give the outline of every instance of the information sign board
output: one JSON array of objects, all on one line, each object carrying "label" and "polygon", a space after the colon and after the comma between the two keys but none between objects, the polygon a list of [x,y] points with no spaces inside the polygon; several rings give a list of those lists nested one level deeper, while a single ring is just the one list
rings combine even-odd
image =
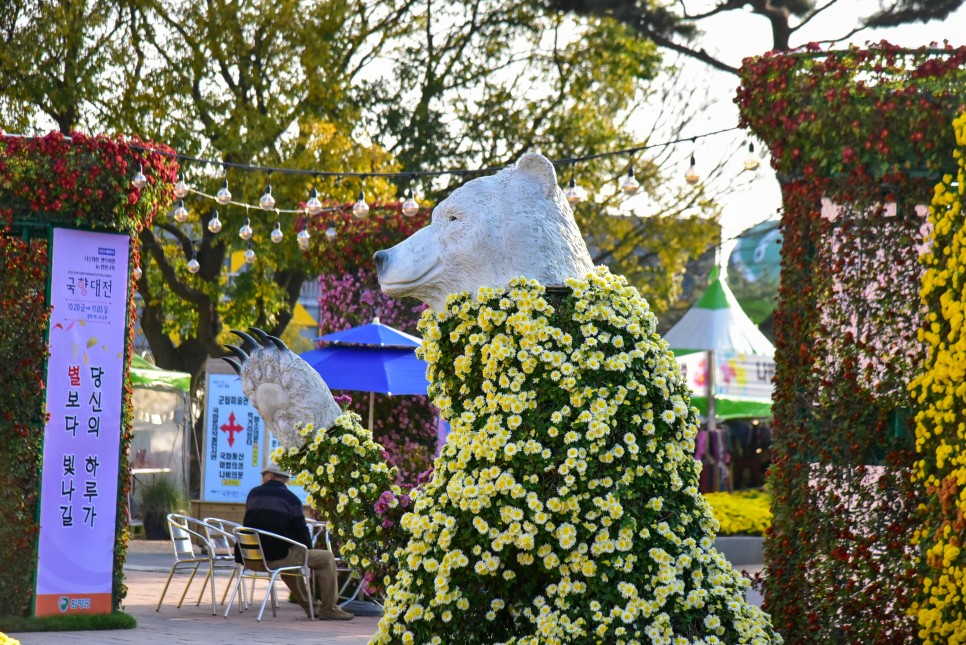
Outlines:
[{"label": "information sign board", "polygon": [[[260,484],[262,465],[265,461],[263,450],[268,450],[268,455],[279,445],[269,431],[266,441],[264,422],[242,390],[240,377],[235,374],[221,374],[209,372],[207,378],[206,407],[206,438],[204,448],[204,484],[202,495],[203,501],[244,503],[250,489]],[[289,485],[290,489],[305,503],[307,494],[300,486]]]}]

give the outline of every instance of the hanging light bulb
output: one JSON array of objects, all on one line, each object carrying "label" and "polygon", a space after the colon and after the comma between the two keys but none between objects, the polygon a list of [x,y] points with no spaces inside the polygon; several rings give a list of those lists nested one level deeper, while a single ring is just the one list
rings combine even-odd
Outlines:
[{"label": "hanging light bulb", "polygon": [[147,178],[143,172],[143,165],[139,163],[139,169],[132,180],[132,184],[134,187],[139,189],[144,187],[147,182]]},{"label": "hanging light bulb", "polygon": [[215,210],[213,216],[209,221],[207,225],[208,230],[212,233],[216,234],[221,231],[222,227],[222,223],[219,218],[219,214],[217,210]]},{"label": "hanging light bulb", "polygon": [[135,280],[140,280],[143,274],[143,272],[140,266],[136,265],[133,270],[132,273]]},{"label": "hanging light bulb", "polygon": [[325,237],[326,235],[327,240],[332,241],[336,239],[337,233],[336,229],[333,226],[329,226],[325,232]]},{"label": "hanging light bulb", "polygon": [[567,188],[564,193],[566,199],[571,206],[574,207],[581,201],[581,197],[580,190],[576,183],[575,179],[572,175]]},{"label": "hanging light bulb", "polygon": [[250,225],[250,221],[248,217],[246,217],[245,224],[240,228],[239,233],[239,237],[244,240],[250,240],[253,234],[253,230]]},{"label": "hanging light bulb", "polygon": [[189,188],[188,184],[184,181],[183,174],[179,174],[178,180],[174,186],[174,193],[176,197],[181,198],[185,197],[189,193]]},{"label": "hanging light bulb", "polygon": [[259,200],[259,206],[265,210],[274,210],[276,202],[272,194],[272,191],[270,183],[266,183],[265,191]]},{"label": "hanging light bulb", "polygon": [[280,227],[280,222],[277,221],[274,229],[270,235],[272,242],[277,244],[281,242],[284,236],[284,235]]},{"label": "hanging light bulb", "polygon": [[363,219],[367,217],[370,209],[365,200],[364,190],[360,190],[357,202],[353,205],[352,212],[353,216],[358,219]]},{"label": "hanging light bulb", "polygon": [[201,269],[201,265],[198,261],[198,258],[195,254],[195,246],[192,241],[191,248],[191,258],[188,262],[188,270],[192,273],[197,273]]},{"label": "hanging light bulb", "polygon": [[401,209],[404,216],[411,217],[417,214],[419,210],[419,205],[414,196],[414,192],[411,188],[408,192],[408,197],[403,203]]},{"label": "hanging light bulb", "polygon": [[297,240],[300,250],[304,251],[308,250],[310,241],[310,235],[306,228],[303,228],[297,235]]},{"label": "hanging light bulb", "polygon": [[231,201],[232,197],[231,193],[229,190],[227,177],[223,183],[222,188],[217,192],[216,196],[216,200],[222,205],[226,205]]},{"label": "hanging light bulb", "polygon": [[187,220],[188,216],[188,212],[184,205],[183,198],[176,207],[174,207],[170,213],[171,217],[178,223],[183,223]]},{"label": "hanging light bulb", "polygon": [[758,169],[760,165],[759,159],[755,152],[753,143],[749,143],[748,150],[748,154],[743,163],[744,169],[748,171],[754,171]]},{"label": "hanging light bulb", "polygon": [[630,196],[634,194],[638,191],[640,184],[634,175],[633,167],[629,167],[627,175],[625,176],[620,185],[620,189],[625,195]]},{"label": "hanging light bulb", "polygon": [[249,245],[244,255],[246,264],[251,264],[255,262],[256,256],[255,252],[252,247],[249,241]]},{"label": "hanging light bulb", "polygon": [[322,211],[323,207],[321,202],[318,198],[318,193],[314,186],[310,191],[309,198],[306,203],[305,208],[306,213],[310,215],[315,215]]},{"label": "hanging light bulb", "polygon": [[695,158],[693,154],[690,159],[690,164],[685,174],[685,181],[689,184],[695,184],[700,181],[700,177],[697,171]]}]

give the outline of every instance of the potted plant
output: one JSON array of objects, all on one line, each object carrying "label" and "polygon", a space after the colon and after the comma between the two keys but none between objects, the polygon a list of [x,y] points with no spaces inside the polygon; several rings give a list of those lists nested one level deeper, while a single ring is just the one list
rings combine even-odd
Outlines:
[{"label": "potted plant", "polygon": [[179,513],[185,510],[187,503],[184,493],[171,479],[162,476],[154,478],[150,481],[143,483],[138,490],[145,534],[146,539],[164,539],[168,537],[167,523],[166,516],[170,513]]}]

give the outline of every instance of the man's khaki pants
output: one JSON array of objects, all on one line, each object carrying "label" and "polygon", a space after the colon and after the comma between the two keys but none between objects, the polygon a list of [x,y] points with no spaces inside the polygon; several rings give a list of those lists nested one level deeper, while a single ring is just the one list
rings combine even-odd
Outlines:
[{"label": "man's khaki pants", "polygon": [[[314,598],[323,611],[334,608],[338,599],[338,581],[335,560],[333,555],[330,551],[318,549],[309,549],[308,554],[308,565],[312,572],[315,583],[315,591]],[[307,606],[307,593],[303,577],[298,575],[281,575],[282,579],[292,592],[292,596],[303,608]],[[297,547],[290,547],[288,555],[280,560],[268,562],[269,567],[273,569],[284,566],[295,566],[302,565],[304,561],[304,551]]]}]

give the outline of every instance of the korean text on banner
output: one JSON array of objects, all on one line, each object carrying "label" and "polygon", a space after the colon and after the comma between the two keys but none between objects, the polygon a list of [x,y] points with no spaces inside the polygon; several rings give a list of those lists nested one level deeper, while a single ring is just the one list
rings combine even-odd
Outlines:
[{"label": "korean text on banner", "polygon": [[[770,357],[742,354],[727,351],[715,352],[715,396],[758,401],[770,401],[773,389],[772,380],[774,373],[774,360]],[[696,352],[676,357],[678,363],[693,395],[705,397],[707,390],[707,369],[708,365],[706,352]]]},{"label": "korean text on banner", "polygon": [[52,307],[45,405],[49,416],[44,435],[37,587],[36,616],[66,613],[109,613],[111,609],[121,427],[124,354],[126,336],[129,236],[54,228],[50,292]]},{"label": "korean text on banner", "polygon": [[[242,390],[240,378],[234,374],[222,374],[208,373],[206,398],[206,440],[204,450],[204,484],[202,495],[204,501],[244,503],[251,488],[261,484],[261,469],[266,428],[262,419]],[[290,489],[305,503],[307,494],[301,487],[289,485]],[[279,444],[270,435],[267,449],[271,451]]]}]

